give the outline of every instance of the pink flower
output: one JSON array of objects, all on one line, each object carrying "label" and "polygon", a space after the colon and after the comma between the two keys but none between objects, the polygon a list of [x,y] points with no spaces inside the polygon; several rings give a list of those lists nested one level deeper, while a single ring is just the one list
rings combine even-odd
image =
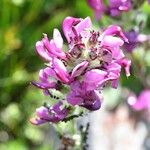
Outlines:
[{"label": "pink flower", "polygon": [[49,41],[47,35],[48,34],[44,34],[44,38],[40,41],[39,40],[36,44],[36,50],[39,55],[43,58],[48,61],[50,61],[53,59],[51,58],[58,57],[56,58],[66,59],[66,55],[65,54],[62,50],[63,44],[63,40],[60,33],[57,29],[54,29],[53,35],[53,39]]},{"label": "pink flower", "polygon": [[67,115],[68,114],[68,110],[65,108],[61,108],[61,107],[63,103],[60,100],[58,103],[53,106],[49,107],[49,108],[42,106],[41,107],[36,109],[36,117],[30,119],[30,122],[35,125],[40,125],[47,122],[58,123],[58,122],[63,120]]},{"label": "pink flower", "polygon": [[36,82],[34,81],[31,83],[39,88],[43,89],[56,88],[56,81],[51,79],[50,81],[49,77],[53,77],[54,78],[55,77],[56,79],[56,74],[55,73],[51,68],[47,67],[48,68],[42,69],[40,70],[39,74],[39,78],[40,82]]},{"label": "pink flower", "polygon": [[[42,42],[48,53],[50,57],[49,67],[46,68],[44,72],[46,72],[46,78],[42,79],[41,83],[37,84],[40,88],[40,84],[43,89],[45,84],[45,89],[55,88],[59,81],[62,85],[66,84],[68,86],[73,82],[80,79],[86,87],[85,87],[87,91],[91,90],[95,90],[100,88],[104,86],[108,81],[112,82],[112,87],[117,87],[118,80],[120,76],[121,68],[125,68],[126,74],[127,76],[131,75],[129,69],[132,61],[129,61],[125,58],[123,53],[120,48],[124,43],[129,41],[125,36],[122,30],[119,26],[112,25],[105,29],[102,33],[91,30],[92,24],[90,18],[88,17],[84,19],[78,18],[68,17],[63,20],[63,30],[67,40],[69,49],[65,54],[60,48],[64,47],[63,46],[63,41],[61,36],[58,30],[54,30],[53,40],[49,41],[46,35],[42,41]],[[54,82],[48,81],[50,76]],[[51,49],[52,45],[54,47]]]}]

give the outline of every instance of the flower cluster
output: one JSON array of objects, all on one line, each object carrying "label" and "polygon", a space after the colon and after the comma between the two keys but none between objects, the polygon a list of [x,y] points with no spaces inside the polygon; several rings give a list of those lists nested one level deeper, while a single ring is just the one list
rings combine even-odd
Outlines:
[{"label": "flower cluster", "polygon": [[49,40],[45,33],[42,40],[36,43],[36,50],[39,55],[47,62],[45,68],[40,70],[39,75],[39,82],[31,82],[36,86],[44,91],[44,93],[52,97],[51,92],[54,89],[63,94],[63,98],[55,96],[58,102],[53,106],[45,105],[37,109],[36,112],[37,116],[31,119],[31,123],[38,125],[47,122],[57,123],[57,122],[62,121],[67,117],[73,109],[79,106],[88,110],[93,111],[97,110],[101,107],[102,95],[101,91],[108,82],[110,82],[113,88],[117,88],[119,78],[121,72],[121,68],[124,68],[127,77],[130,76],[130,69],[131,61],[125,58],[124,54],[120,48],[123,46],[124,42],[128,42],[128,40],[123,33],[120,27],[115,25],[111,25],[102,31],[96,31],[92,29],[92,24],[90,18],[88,17],[84,19],[71,17],[66,17],[63,22],[63,32],[66,38],[68,45],[68,50],[64,50],[63,41],[62,37],[60,33],[57,29],[54,29],[53,35],[53,39]]},{"label": "flower cluster", "polygon": [[[87,0],[87,1],[89,5],[93,10],[95,12],[95,16],[98,21],[104,13],[113,17],[116,16],[120,15],[122,12],[126,12],[130,10],[134,7],[135,4],[136,6],[136,1],[130,0],[108,0],[108,5],[105,5],[103,1],[104,0]],[[148,0],[149,5],[150,4],[150,0]],[[145,1],[141,1],[142,3]]]},{"label": "flower cluster", "polygon": [[109,0],[108,5],[109,6],[105,6],[103,1],[101,0],[88,0],[88,3],[90,7],[94,10],[95,14],[97,20],[101,18],[102,14],[104,13],[108,14],[112,16],[116,16],[120,15],[121,12],[125,11],[129,11],[132,7],[132,1],[130,0]]}]

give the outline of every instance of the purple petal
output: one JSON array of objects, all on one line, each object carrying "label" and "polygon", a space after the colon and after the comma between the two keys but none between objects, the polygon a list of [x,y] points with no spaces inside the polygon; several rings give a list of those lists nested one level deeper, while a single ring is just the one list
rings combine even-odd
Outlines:
[{"label": "purple petal", "polygon": [[43,106],[40,107],[36,109],[36,113],[38,117],[44,119],[45,120],[49,120],[50,119],[49,115],[49,111],[48,108],[47,108]]},{"label": "purple petal", "polygon": [[75,106],[73,105],[78,105],[82,104],[83,100],[82,96],[81,98],[80,95],[75,95],[77,94],[73,91],[72,91],[68,93],[67,98],[67,102],[72,105]]},{"label": "purple petal", "polygon": [[75,26],[75,29],[78,35],[78,37],[80,33],[86,29],[91,27],[92,25],[92,23],[90,17],[87,17],[84,19]]},{"label": "purple petal", "polygon": [[61,49],[63,46],[63,40],[61,35],[58,29],[54,29],[53,34],[53,39],[56,46],[56,47]]},{"label": "purple petal", "polygon": [[76,80],[70,84],[71,90],[75,92],[80,93],[81,89],[82,89],[82,85],[79,80]]},{"label": "purple petal", "polygon": [[53,67],[57,75],[57,76],[59,79],[60,80],[65,83],[68,83],[69,81],[69,75],[65,66],[62,61],[56,58],[54,58],[52,62],[53,62]]},{"label": "purple petal", "polygon": [[113,25],[109,26],[106,30],[105,29],[102,36],[109,35],[115,35],[120,37],[120,39],[121,37],[123,41],[128,42],[128,40],[125,36],[122,30],[119,26],[115,25]]},{"label": "purple petal", "polygon": [[87,91],[88,90],[91,90],[96,89],[99,84],[99,86],[103,84],[104,84],[105,80],[106,82],[106,77],[107,73],[108,72],[97,69],[92,69],[92,70],[87,72],[84,77],[84,82],[86,86]]},{"label": "purple petal", "polygon": [[110,36],[105,36],[103,39],[101,44],[106,46],[113,47],[119,47],[123,45],[124,43],[124,41],[117,37],[115,37],[108,35]]},{"label": "purple petal", "polygon": [[117,9],[111,8],[110,11],[110,15],[114,17],[120,15],[121,12]]},{"label": "purple petal", "polygon": [[111,13],[112,16],[116,16],[120,14],[122,10],[123,11],[127,11],[131,8],[132,4],[131,5],[131,0],[109,0],[109,9]]},{"label": "purple petal", "polygon": [[54,82],[47,82],[43,83],[45,82],[41,83],[43,82],[38,82],[32,81],[31,83],[35,86],[41,89],[47,89],[52,88],[56,88],[56,83]]},{"label": "purple petal", "polygon": [[83,101],[82,95],[84,95],[84,91],[81,84],[78,80],[74,80],[76,81],[72,82],[70,86],[71,86],[70,92],[67,94],[67,102],[72,105],[80,105]]},{"label": "purple petal", "polygon": [[121,70],[121,66],[117,63],[112,63],[107,66],[107,71],[110,73],[108,74],[113,73],[114,73],[116,77],[117,75],[119,78]]},{"label": "purple petal", "polygon": [[31,123],[34,125],[40,125],[47,122],[46,120],[43,120],[39,118],[35,117],[36,118],[30,118],[29,122],[30,120],[30,124]]},{"label": "purple petal", "polygon": [[72,71],[71,76],[71,78],[74,78],[81,75],[85,70],[87,67],[89,63],[86,61],[84,61],[82,62],[75,67]]},{"label": "purple petal", "polygon": [[44,45],[42,41],[38,41],[37,43],[36,41],[36,50],[39,55],[43,58],[48,61],[51,61],[52,60],[51,56],[45,49]]},{"label": "purple petal", "polygon": [[[36,81],[31,82],[34,86],[38,86],[37,87],[42,89],[55,88],[56,87],[56,83],[55,79],[57,79],[57,77],[55,71],[48,67],[44,68],[46,69],[41,69],[39,73],[39,76],[40,82],[34,82]],[[51,77],[51,80],[48,78]]]},{"label": "purple petal", "polygon": [[73,34],[72,31],[72,27],[80,22],[82,20],[80,18],[68,17],[66,17],[63,22],[63,31],[66,38],[69,44],[71,40],[70,37],[74,36],[71,34]]},{"label": "purple petal", "polygon": [[91,18],[87,17],[84,19],[76,18],[72,17],[68,17],[64,19],[63,26],[63,31],[66,38],[69,44],[74,38],[78,38],[81,32],[85,30],[86,28],[90,28],[92,24],[90,19]]},{"label": "purple petal", "polygon": [[80,106],[87,108],[86,109],[93,111],[97,111],[96,110],[100,109],[101,105],[101,103],[99,99],[95,100],[96,101],[92,104],[86,104]]},{"label": "purple petal", "polygon": [[101,10],[103,5],[103,4],[102,0],[88,0],[88,4],[95,10]]},{"label": "purple petal", "polygon": [[59,108],[63,105],[62,101],[59,101],[59,102],[54,105],[53,104],[52,110],[54,110],[56,112],[60,112],[62,110]]},{"label": "purple petal", "polygon": [[30,119],[30,122],[35,125],[38,125],[48,122],[56,123],[64,119],[68,114],[68,110],[65,108],[61,109],[60,107],[64,104],[60,101],[53,106],[49,108],[42,106],[36,109],[36,117]]},{"label": "purple petal", "polygon": [[[50,40],[49,42],[47,35],[48,34],[44,34],[44,39],[43,37],[42,41],[45,47],[49,53],[52,57],[59,57],[63,59],[67,58],[66,57],[65,53],[58,47],[61,46],[63,41],[61,41],[61,37],[59,37],[56,41],[56,34],[58,34],[59,30],[58,32],[55,28],[54,33],[55,31],[54,36],[55,40]],[[56,42],[61,42],[59,43]]]},{"label": "purple petal", "polygon": [[122,59],[117,62],[123,67],[124,67],[126,75],[128,78],[130,76],[130,72],[131,60],[129,60],[125,58]]},{"label": "purple petal", "polygon": [[[46,69],[41,69],[39,73],[39,75],[40,83],[36,83],[35,85],[36,85],[40,88],[41,88],[45,89],[46,88],[54,88],[56,85],[56,81],[54,80],[58,78],[57,77],[55,71],[49,67],[44,68]],[[51,77],[51,80],[48,78]],[[44,87],[46,87],[44,88],[43,87]]]},{"label": "purple petal", "polygon": [[112,88],[116,88],[115,89],[117,88],[119,83],[119,79],[114,79],[112,82]]},{"label": "purple petal", "polygon": [[125,34],[129,41],[129,43],[125,43],[124,46],[124,47],[127,51],[128,52],[132,52],[132,51],[137,45],[139,41],[138,40],[139,35],[138,34],[136,31],[132,30],[133,31],[126,32]]},{"label": "purple petal", "polygon": [[81,106],[86,108],[92,111],[98,110],[101,106],[101,101],[102,97],[101,94],[97,91],[87,91],[84,96],[84,101]]}]

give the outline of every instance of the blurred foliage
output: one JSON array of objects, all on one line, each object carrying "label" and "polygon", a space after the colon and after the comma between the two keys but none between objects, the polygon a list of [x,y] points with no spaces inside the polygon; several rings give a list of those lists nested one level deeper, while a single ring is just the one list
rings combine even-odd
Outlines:
[{"label": "blurred foliage", "polygon": [[[33,149],[39,150],[56,149],[55,144],[56,146],[57,137],[52,137],[49,135],[54,135],[54,131],[53,127],[49,126],[39,127],[35,127],[28,122],[29,118],[33,113],[36,107],[40,106],[48,98],[43,95],[40,90],[35,88],[28,83],[32,80],[36,80],[38,76],[38,70],[43,67],[43,63],[41,59],[36,55],[34,45],[37,40],[41,39],[42,33],[46,33],[50,36],[52,33],[53,28],[59,28],[61,31],[61,26],[63,19],[67,16],[83,17],[90,16],[94,19],[93,12],[88,6],[85,0],[13,0],[0,0],[0,69],[1,67],[0,76],[0,145],[0,150],[24,150]],[[141,9],[145,12],[143,16],[138,17],[144,22],[146,27],[144,32],[150,32],[150,27],[149,29],[150,21],[150,9],[145,2]],[[138,92],[141,87],[137,81],[137,80],[134,76],[127,80],[124,76],[122,79],[122,85],[129,87]],[[104,27],[115,22],[107,16],[103,16],[102,20],[95,24],[95,26],[100,25]],[[148,54],[146,60],[150,67],[150,54]],[[118,17],[115,21],[116,24],[121,24]],[[131,24],[137,24],[139,20],[133,20]],[[131,26],[128,26],[128,22],[122,25],[126,28]],[[130,17],[134,17],[134,13],[129,13]],[[126,14],[121,18],[125,19],[128,17]],[[63,125],[65,129],[67,125]]]}]

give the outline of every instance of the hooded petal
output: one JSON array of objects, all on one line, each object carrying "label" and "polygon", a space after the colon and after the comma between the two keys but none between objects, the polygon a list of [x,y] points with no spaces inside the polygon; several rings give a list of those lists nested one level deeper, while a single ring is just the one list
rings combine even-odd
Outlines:
[{"label": "hooded petal", "polygon": [[44,120],[50,120],[49,113],[49,112],[48,108],[47,108],[43,106],[40,107],[36,109],[36,113],[38,117],[43,119]]},{"label": "hooded petal", "polygon": [[44,39],[43,37],[42,41],[45,47],[53,59],[53,57],[58,57],[63,59],[67,58],[66,57],[65,53],[58,47],[62,46],[62,42],[63,42],[61,37],[60,36],[62,35],[59,35],[59,31],[56,29],[54,29],[54,37],[55,39],[54,40],[50,40],[49,42],[47,35],[48,34],[44,34]]},{"label": "hooded petal", "polygon": [[82,62],[75,67],[72,71],[71,76],[71,78],[74,78],[81,75],[85,70],[87,67],[89,63],[86,61],[84,61]]},{"label": "hooded petal", "polygon": [[48,85],[53,85],[55,83],[56,85],[56,81],[57,77],[55,72],[52,68],[48,67],[44,68],[46,69],[41,69],[39,73],[39,78],[42,84],[45,85],[43,84]]},{"label": "hooded petal", "polygon": [[53,62],[53,66],[54,70],[55,71],[57,76],[59,79],[60,80],[65,83],[69,82],[69,75],[65,66],[62,61],[56,58],[54,58],[52,62]]},{"label": "hooded petal", "polygon": [[38,41],[37,43],[36,41],[36,50],[39,55],[43,58],[48,61],[51,61],[52,60],[51,56],[46,50],[42,41]]},{"label": "hooded petal", "polygon": [[91,27],[92,25],[92,23],[90,17],[87,17],[80,22],[74,27],[78,35],[78,37],[80,33],[86,29]]},{"label": "hooded petal", "polygon": [[125,58],[122,59],[117,62],[123,67],[124,67],[126,75],[128,78],[130,76],[130,72],[131,60],[129,60]]},{"label": "hooded petal", "polygon": [[49,114],[49,112],[47,108],[43,106],[40,107],[36,109],[36,114],[37,116],[33,118],[30,119],[30,122],[35,125],[40,125],[49,121],[50,121]]},{"label": "hooded petal", "polygon": [[115,74],[113,75],[119,78],[121,70],[121,66],[117,63],[113,62],[115,63],[112,63],[107,66],[107,70],[109,73],[109,75]]},{"label": "hooded petal", "polygon": [[32,81],[31,83],[35,86],[42,89],[56,88],[56,81],[57,77],[55,71],[48,67],[44,68],[46,69],[41,69],[39,72],[39,77],[40,81],[38,82]]},{"label": "hooded petal", "polygon": [[81,18],[67,17],[66,17],[63,22],[63,26],[62,24],[63,28],[63,31],[66,38],[69,44],[71,40],[71,39],[69,38],[74,36],[72,32],[72,27],[79,23],[82,19]]},{"label": "hooded petal", "polygon": [[76,80],[70,84],[71,90],[77,93],[77,94],[80,93],[81,89],[82,89],[82,85],[79,80]]},{"label": "hooded petal", "polygon": [[119,26],[115,25],[110,25],[112,26],[107,27],[104,31],[102,35],[102,37],[106,35],[115,35],[121,38],[123,41],[128,42],[128,40],[125,36],[122,30]]},{"label": "hooded petal", "polygon": [[103,38],[103,39],[101,44],[106,46],[113,47],[119,47],[123,45],[124,43],[125,42],[121,39],[117,37],[114,37],[110,35],[106,36]]},{"label": "hooded petal", "polygon": [[61,35],[58,29],[54,29],[53,34],[53,39],[56,46],[56,47],[61,49],[63,46],[63,40]]},{"label": "hooded petal", "polygon": [[87,91],[84,96],[84,101],[81,106],[86,108],[92,111],[94,111],[100,109],[101,105],[102,96],[101,95],[98,91],[92,90],[94,91]]},{"label": "hooded petal", "polygon": [[91,18],[87,17],[84,19],[76,18],[72,17],[68,17],[64,19],[63,26],[63,31],[66,38],[69,44],[71,41],[71,40],[75,38],[78,39],[79,36],[81,32],[87,28],[90,28],[92,24],[90,19]]}]

